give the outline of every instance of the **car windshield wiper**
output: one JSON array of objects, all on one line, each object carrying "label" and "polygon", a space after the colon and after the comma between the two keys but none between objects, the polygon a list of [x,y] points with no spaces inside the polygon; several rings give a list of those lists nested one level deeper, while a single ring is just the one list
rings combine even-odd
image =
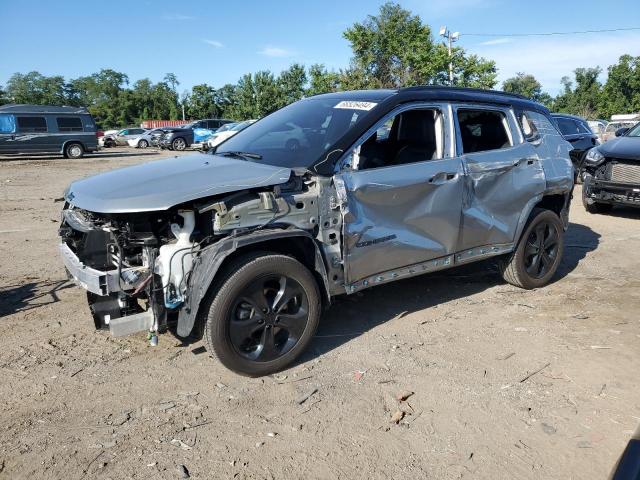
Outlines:
[{"label": "car windshield wiper", "polygon": [[244,157],[254,159],[258,159],[256,160],[262,159],[262,155],[254,153],[247,152],[233,151],[227,151],[223,152],[216,152],[216,154],[220,155],[225,156]]}]

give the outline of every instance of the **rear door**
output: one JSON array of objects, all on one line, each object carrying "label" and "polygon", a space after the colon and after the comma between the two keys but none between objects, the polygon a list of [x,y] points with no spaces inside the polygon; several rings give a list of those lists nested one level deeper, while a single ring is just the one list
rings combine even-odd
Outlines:
[{"label": "rear door", "polygon": [[[335,178],[344,219],[345,271],[347,283],[352,284],[362,281],[363,285],[388,280],[400,275],[397,269],[405,268],[409,273],[416,268],[426,271],[430,267],[420,263],[439,258],[446,264],[450,263],[458,241],[463,190],[463,171],[460,158],[454,158],[448,108],[443,104],[411,104],[396,109],[372,127],[343,160],[341,171]],[[383,135],[378,139],[378,130],[383,130],[390,120],[394,123],[388,136]]]},{"label": "rear door", "polygon": [[462,230],[459,248],[462,261],[466,255],[470,258],[479,253],[468,250],[478,247],[492,246],[508,249],[513,242],[522,213],[533,198],[543,192],[546,184],[542,166],[534,148],[524,140],[513,112],[508,108],[478,105],[456,105],[454,109],[457,132],[457,149],[465,169],[465,191],[462,209]]}]

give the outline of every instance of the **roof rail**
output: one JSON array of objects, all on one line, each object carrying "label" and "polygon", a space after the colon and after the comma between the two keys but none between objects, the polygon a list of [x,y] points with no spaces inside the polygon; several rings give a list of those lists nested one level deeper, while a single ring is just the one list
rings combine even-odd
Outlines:
[{"label": "roof rail", "polygon": [[491,95],[497,95],[517,98],[525,100],[532,100],[529,98],[519,94],[506,92],[497,90],[463,87],[442,86],[434,85],[417,85],[419,86],[406,87],[399,89],[406,91],[435,90],[446,90]]}]

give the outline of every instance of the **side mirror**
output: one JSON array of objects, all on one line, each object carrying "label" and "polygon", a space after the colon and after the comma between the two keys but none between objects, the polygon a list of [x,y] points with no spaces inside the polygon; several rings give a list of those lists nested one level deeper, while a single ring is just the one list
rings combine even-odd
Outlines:
[{"label": "side mirror", "polygon": [[615,136],[618,137],[625,135],[626,133],[629,129],[628,127],[624,127],[617,129],[615,132]]}]

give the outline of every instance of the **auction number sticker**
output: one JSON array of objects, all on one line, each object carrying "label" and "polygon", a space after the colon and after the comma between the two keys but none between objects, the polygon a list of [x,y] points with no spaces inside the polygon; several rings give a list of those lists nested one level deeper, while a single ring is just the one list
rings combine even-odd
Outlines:
[{"label": "auction number sticker", "polygon": [[333,108],[340,109],[363,110],[368,111],[375,107],[378,104],[373,102],[357,101],[341,101]]}]

